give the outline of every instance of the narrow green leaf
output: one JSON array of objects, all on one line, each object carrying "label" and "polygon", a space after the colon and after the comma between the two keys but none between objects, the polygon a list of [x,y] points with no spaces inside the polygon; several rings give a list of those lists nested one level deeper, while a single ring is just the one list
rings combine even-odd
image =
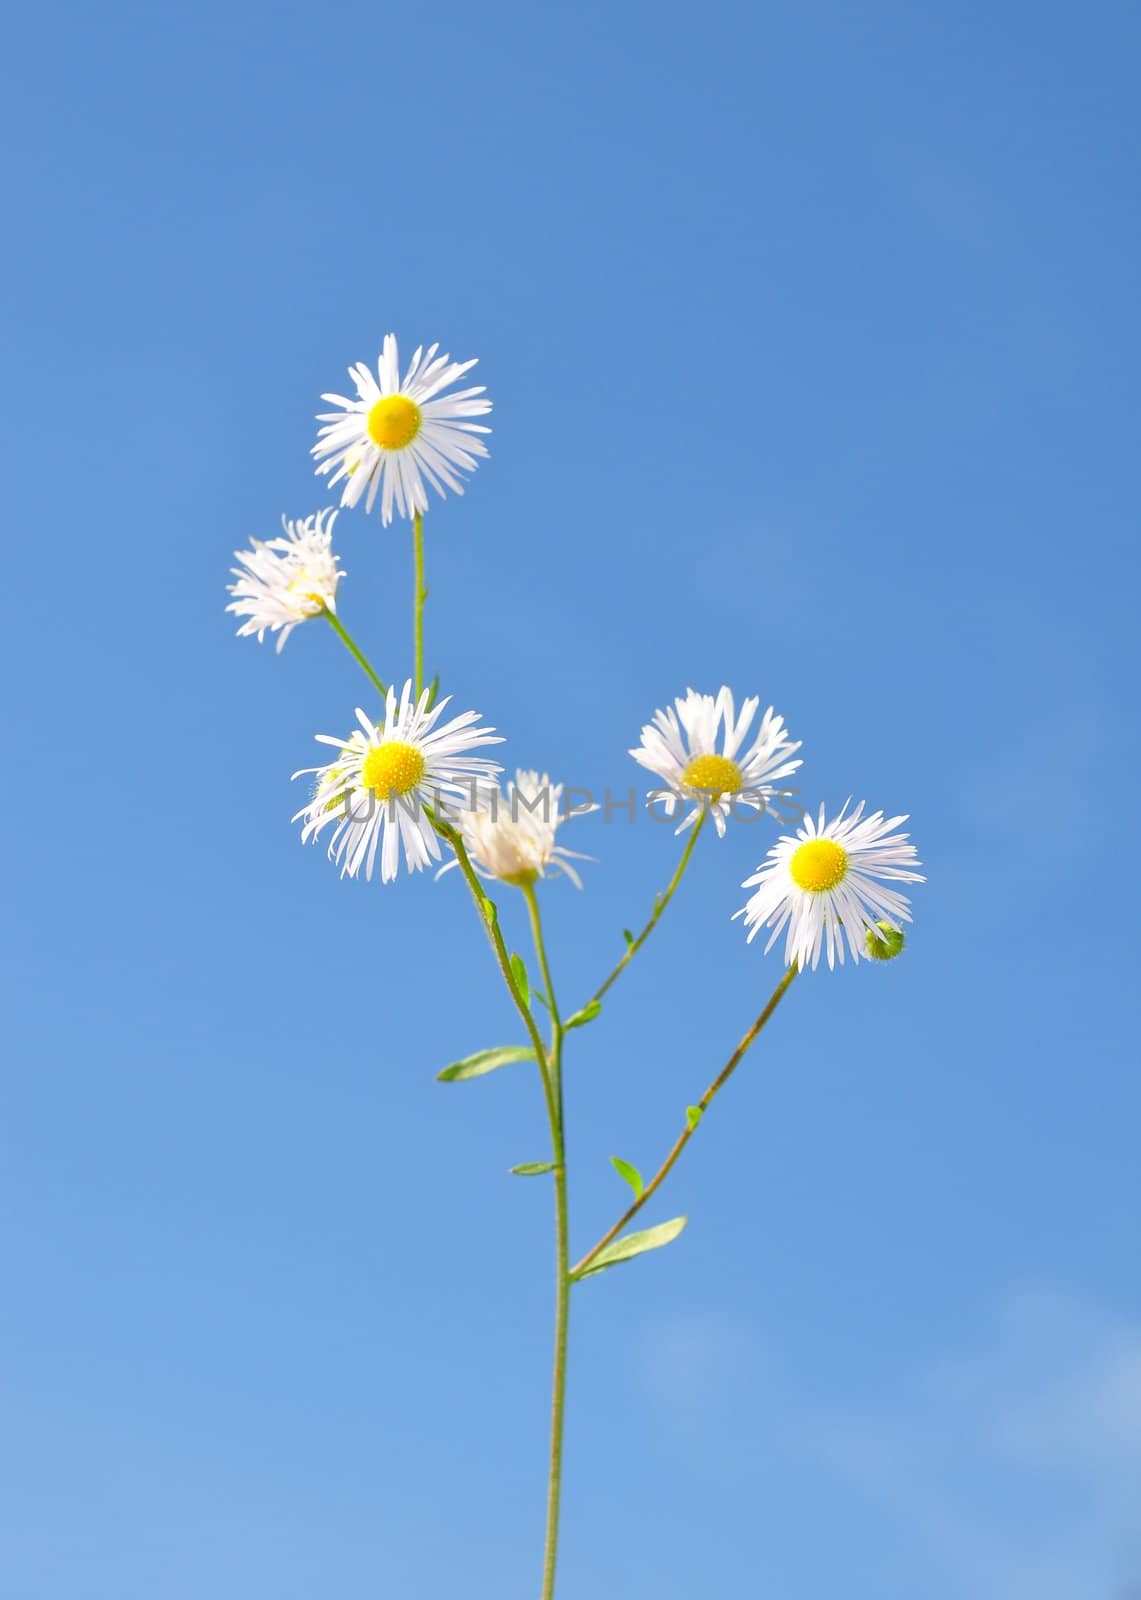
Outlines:
[{"label": "narrow green leaf", "polygon": [[458,1082],[482,1076],[506,1064],[527,1060],[535,1060],[534,1050],[527,1046],[494,1047],[479,1052],[450,1065],[437,1074],[437,1082]]},{"label": "narrow green leaf", "polygon": [[489,924],[493,926],[496,924],[498,915],[496,904],[484,895],[481,901],[481,906],[483,913]]},{"label": "narrow green leaf", "polygon": [[615,1156],[610,1157],[611,1162],[617,1172],[632,1188],[636,1197],[640,1199],[644,1189],[644,1182],[641,1174],[638,1169],[631,1164]]},{"label": "narrow green leaf", "polygon": [[[429,710],[435,705],[439,690],[440,684],[440,678],[438,673],[435,673],[428,688],[428,695],[427,706]],[[427,591],[425,591],[424,599],[427,595]]]},{"label": "narrow green leaf", "polygon": [[525,1006],[529,1006],[530,998],[530,988],[525,964],[521,956],[513,952],[510,957],[510,968],[516,987]]},{"label": "narrow green leaf", "polygon": [[687,1218],[683,1216],[651,1228],[623,1236],[613,1241],[581,1272],[575,1275],[575,1279],[583,1279],[643,1253],[662,1247],[678,1237],[686,1225]]},{"label": "narrow green leaf", "polygon": [[524,1163],[514,1166],[509,1170],[512,1174],[522,1176],[536,1176],[553,1172],[555,1163],[549,1161]]},{"label": "narrow green leaf", "polygon": [[[546,1010],[550,1012],[550,1003],[545,993],[542,989],[536,988],[532,990],[532,997],[541,1003]],[[565,1023],[564,1028],[570,1025]]]},{"label": "narrow green leaf", "polygon": [[628,929],[623,929],[623,936],[628,947],[633,946],[636,941],[633,933]]},{"label": "narrow green leaf", "polygon": [[581,1027],[595,1019],[601,1013],[602,1005],[600,1001],[596,999],[591,1001],[584,1007],[569,1018],[564,1025],[565,1030]]},{"label": "narrow green leaf", "polygon": [[696,1129],[702,1118],[703,1114],[701,1108],[695,1105],[687,1107],[686,1114],[687,1122],[691,1131]]}]

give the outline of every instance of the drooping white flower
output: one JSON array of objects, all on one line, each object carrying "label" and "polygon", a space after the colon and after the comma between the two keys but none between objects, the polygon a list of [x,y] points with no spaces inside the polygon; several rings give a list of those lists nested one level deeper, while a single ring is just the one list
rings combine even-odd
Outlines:
[{"label": "drooping white flower", "polygon": [[757,697],[746,699],[737,717],[732,692],[723,686],[715,697],[690,690],[669,708],[655,712],[652,722],[642,728],[641,745],[629,752],[639,763],[662,780],[664,787],[650,792],[651,802],[662,804],[665,815],[672,818],[679,809],[689,808],[676,831],[680,833],[696,822],[704,810],[710,810],[719,835],[725,835],[726,820],[735,804],[760,812],[778,795],[777,783],[803,765],[800,759],[790,759],[802,745],[787,738],[783,719],[770,707],[764,714],[751,747],[743,754],[741,749],[760,703]]},{"label": "drooping white flower", "polygon": [[328,509],[294,522],[283,518],[284,535],[264,542],[253,538],[250,550],[234,552],[240,566],[231,570],[237,581],[226,588],[235,598],[225,610],[247,619],[237,631],[239,636],[256,634],[261,643],[267,630],[279,633],[276,648],[279,653],[290,633],[300,623],[327,610],[335,613],[337,587],[343,574],[330,544],[337,511]]},{"label": "drooping white flower", "polygon": [[423,807],[469,804],[479,780],[495,780],[502,769],[492,760],[470,754],[479,747],[502,742],[492,729],[478,726],[479,712],[466,712],[437,727],[447,699],[428,709],[429,689],[415,699],[409,680],[398,698],[394,689],[387,690],[384,723],[376,724],[359,707],[356,713],[360,726],[345,738],[317,734],[318,741],[335,747],[338,755],[325,766],[303,770],[317,775],[313,795],[293,820],[303,819],[302,838],[305,842],[332,827],[328,855],[340,863],[342,875],[371,877],[379,853],[382,882],[397,876],[401,845],[408,870],[416,872],[441,856],[439,841]]},{"label": "drooping white flower", "polygon": [[830,823],[822,805],[816,822],[809,816],[794,836],[783,836],[768,853],[765,863],[742,886],[756,890],[736,917],[744,917],[750,943],[762,927],[772,927],[766,954],[787,925],[786,966],[817,966],[824,945],[830,968],[845,961],[845,940],[855,961],[868,956],[867,933],[882,941],[884,921],[899,930],[911,917],[907,897],[884,883],[926,881],[911,868],[920,864],[907,834],[892,832],[908,818],[902,815],[886,819],[881,811],[865,817],[863,801],[847,816],[847,803]]},{"label": "drooping white flower", "polygon": [[[474,866],[481,875],[525,888],[549,872],[562,872],[580,889],[583,883],[569,861],[592,859],[555,843],[557,829],[566,816],[563,809],[563,784],[552,784],[547,774],[521,768],[503,790],[497,788],[480,791],[476,810],[465,810],[459,820],[463,841]],[[574,815],[597,809],[594,805],[575,808]],[[453,861],[441,868],[441,873],[457,864]]]},{"label": "drooping white flower", "polygon": [[404,519],[429,509],[424,479],[444,498],[446,488],[463,495],[462,473],[472,471],[489,452],[479,436],[492,430],[470,419],[490,413],[492,405],[482,386],[441,394],[475,365],[475,360],[459,363],[437,353],[440,346],[418,347],[401,380],[396,337],[389,333],[384,339],[376,375],[362,362],[348,369],[356,390],[355,400],[331,393],[321,396],[342,410],[319,415],[318,440],[311,453],[318,459],[317,474],[330,475],[330,486],[344,480],[341,505],[355,507],[363,498],[370,513],[379,492],[383,525],[392,521],[393,509]]}]

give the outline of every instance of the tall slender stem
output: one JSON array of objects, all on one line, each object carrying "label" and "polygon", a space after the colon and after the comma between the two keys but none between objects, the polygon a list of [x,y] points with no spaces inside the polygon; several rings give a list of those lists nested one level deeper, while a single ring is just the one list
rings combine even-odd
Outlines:
[{"label": "tall slender stem", "polygon": [[551,1010],[552,1034],[548,1057],[554,1092],[549,1099],[554,1180],[556,1239],[556,1295],[547,1512],[541,1600],[554,1600],[561,1502],[571,1278],[569,1248],[569,1219],[562,1068],[563,1027],[556,999],[544,941],[537,898],[532,883],[522,886],[530,917],[533,939]]},{"label": "tall slender stem", "polygon": [[698,1117],[687,1121],[687,1126],[678,1137],[662,1165],[639,1197],[597,1243],[571,1270],[572,1281],[578,1278],[596,1258],[629,1224],[656,1192],[680,1157],[708,1107],[731,1076],[776,1010],[799,970],[794,966],[788,968],[760,1015],[744,1035],[722,1070],[708,1087],[697,1104]]},{"label": "tall slender stem", "polygon": [[413,519],[414,570],[414,670],[415,694],[418,700],[423,688],[424,670],[423,625],[423,611],[427,593],[424,584],[424,547],[422,514],[416,510]]},{"label": "tall slender stem", "polygon": [[688,865],[706,817],[704,809],[692,828],[676,869],[666,889],[656,897],[652,914],[644,927],[637,937],[628,942],[627,949],[607,978],[595,992],[590,1004],[600,1001],[615,982],[652,933],[679,885]]},{"label": "tall slender stem", "polygon": [[326,607],[323,613],[334,630],[377,689],[383,699],[387,695],[385,686],[338,616]]}]

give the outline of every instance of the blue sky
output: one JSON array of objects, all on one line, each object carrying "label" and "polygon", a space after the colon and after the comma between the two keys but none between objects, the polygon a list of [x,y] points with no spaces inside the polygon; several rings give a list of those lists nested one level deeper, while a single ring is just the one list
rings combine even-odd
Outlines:
[{"label": "blue sky", "polygon": [[[583,1287],[574,1310],[564,1600],[734,1592],[811,1600],[1117,1600],[1141,1581],[1141,1309],[1130,801],[1136,786],[1136,79],[1141,28],[1130,6],[701,6],[112,4],[18,10],[7,20],[2,89],[10,596],[3,635],[10,714],[3,975],[7,1044],[0,1140],[0,1600],[533,1596],[538,1579],[549,1333],[549,1194],[506,1168],[544,1154],[541,1100],[525,1069],[446,1089],[433,1074],[461,1053],[516,1038],[458,880],[346,884],[289,822],[314,732],[347,730],[362,687],[328,630],[301,629],[280,656],[234,635],[221,607],[233,548],[325,503],[308,458],[318,400],[388,332],[473,356],[495,402],[492,460],[429,520],[429,665],[509,737],[505,759],[624,794],[640,724],[686,686],[761,694],[804,742],[806,797],[907,811],[929,873],[905,961],[805,979],[706,1126],[653,1216],[690,1215],[679,1244]],[[742,828],[703,842],[682,897],[567,1066],[575,1241],[584,1250],[623,1203],[609,1153],[650,1167],[779,974],[728,918],[769,838]],[[555,882],[544,898],[563,994],[585,997],[674,865],[667,830],[592,817],[571,842],[599,857],[582,894]],[[407,530],[345,514],[343,613],[390,678],[409,667]]]}]

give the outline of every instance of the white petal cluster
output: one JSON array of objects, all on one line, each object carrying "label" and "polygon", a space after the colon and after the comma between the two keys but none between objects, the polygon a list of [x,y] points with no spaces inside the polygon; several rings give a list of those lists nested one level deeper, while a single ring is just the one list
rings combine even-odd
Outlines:
[{"label": "white petal cluster", "polygon": [[[477,809],[465,811],[459,821],[463,842],[478,873],[524,888],[550,873],[562,872],[580,889],[583,883],[570,860],[590,859],[556,844],[556,831],[565,817],[563,807],[563,784],[553,784],[547,774],[521,768],[505,788],[481,792]],[[598,807],[576,807],[575,815]]]},{"label": "white petal cluster", "polygon": [[446,489],[463,495],[462,473],[472,471],[489,451],[478,436],[492,431],[471,419],[489,413],[492,407],[483,386],[442,394],[475,365],[477,361],[454,362],[434,344],[425,351],[419,346],[401,379],[396,337],[387,334],[375,373],[362,362],[348,368],[356,392],[355,399],[329,393],[321,397],[341,409],[319,415],[318,440],[312,451],[318,462],[316,473],[329,476],[330,486],[343,482],[341,505],[353,507],[363,500],[370,513],[379,494],[382,522],[387,526],[395,512],[404,519],[429,509],[425,480],[444,498]]},{"label": "white petal cluster", "polygon": [[651,801],[662,805],[665,815],[672,818],[680,808],[684,814],[677,833],[693,825],[704,810],[710,811],[719,835],[724,836],[727,818],[736,804],[760,812],[778,795],[777,784],[801,767],[801,759],[791,759],[802,745],[789,739],[783,719],[768,708],[746,753],[741,752],[760,703],[757,697],[746,699],[738,716],[730,688],[722,687],[715,696],[689,690],[668,709],[656,711],[651,722],[643,727],[640,745],[629,752],[638,763],[661,779],[663,787],[649,792]]},{"label": "white petal cluster", "polygon": [[830,967],[845,960],[845,940],[855,962],[868,955],[866,935],[881,936],[877,918],[898,929],[911,920],[908,897],[884,884],[891,882],[921,883],[925,878],[911,868],[921,865],[907,834],[892,831],[908,819],[903,815],[887,818],[879,811],[865,817],[863,801],[847,814],[847,803],[830,823],[822,805],[816,822],[810,816],[794,836],[783,836],[768,853],[766,860],[742,886],[756,890],[736,916],[744,918],[750,942],[763,927],[771,928],[766,953],[787,926],[785,965],[817,967],[823,947]]},{"label": "white petal cluster", "polygon": [[279,633],[276,649],[279,653],[295,626],[325,610],[335,612],[337,588],[343,574],[330,545],[337,512],[334,508],[294,522],[283,518],[284,535],[267,541],[252,540],[250,550],[234,552],[240,566],[231,570],[237,581],[227,588],[235,598],[225,610],[246,619],[237,631],[239,636],[256,634],[260,643],[267,631]]},{"label": "white petal cluster", "polygon": [[429,690],[414,698],[410,680],[398,698],[393,688],[387,692],[384,722],[376,723],[358,708],[359,727],[345,738],[317,734],[318,741],[336,748],[337,755],[329,764],[304,771],[316,775],[312,798],[293,819],[302,821],[302,840],[307,842],[331,828],[328,856],[340,863],[342,875],[372,877],[378,860],[382,882],[396,878],[402,849],[408,871],[418,871],[441,857],[439,841],[424,808],[470,805],[481,781],[496,780],[502,768],[495,762],[470,753],[480,747],[502,742],[493,729],[478,726],[480,712],[467,712],[439,724],[447,699],[429,708]]}]

